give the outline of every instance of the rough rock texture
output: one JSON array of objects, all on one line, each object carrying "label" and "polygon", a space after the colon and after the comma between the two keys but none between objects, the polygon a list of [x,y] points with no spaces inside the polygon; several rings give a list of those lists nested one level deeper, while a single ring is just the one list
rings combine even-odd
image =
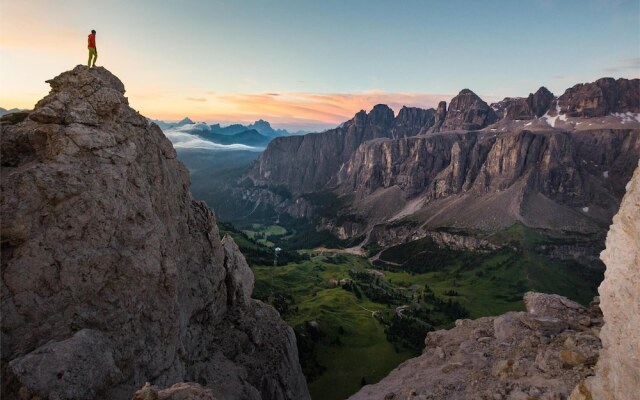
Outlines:
[{"label": "rough rock texture", "polygon": [[378,138],[393,138],[417,135],[422,128],[433,123],[434,111],[403,107],[395,119],[392,110],[385,105],[376,105],[368,114],[363,110],[339,127],[325,132],[308,134],[303,136],[281,137],[274,139],[253,166],[248,176],[259,186],[272,186],[286,185],[287,189],[294,193],[301,193],[322,190],[325,186],[335,184],[336,175],[343,165],[352,155],[361,143]]},{"label": "rough rock texture", "polygon": [[492,108],[472,91],[468,89],[463,89],[458,95],[453,98],[449,104],[445,119],[438,131],[469,130],[474,130],[481,129],[497,121],[498,117]]},{"label": "rough rock texture", "polygon": [[198,384],[192,382],[175,384],[169,388],[165,389],[160,389],[147,382],[144,387],[136,392],[131,400],[216,400],[213,391],[205,388]]},{"label": "rough rock texture", "polygon": [[628,112],[635,113],[640,113],[640,79],[624,79],[602,78],[594,82],[576,85],[566,90],[564,94],[557,99],[562,113],[574,117],[600,117],[612,113],[624,113]]},{"label": "rough rock texture", "polygon": [[589,310],[576,303],[561,296],[528,292],[525,296],[526,312],[510,312],[498,317],[487,317],[474,320],[457,320],[454,329],[428,333],[423,354],[402,364],[377,384],[365,386],[349,399],[355,400],[454,399],[481,399],[546,400],[566,398],[577,382],[592,373],[601,345],[597,335],[603,319],[596,304]]},{"label": "rough rock texture", "polygon": [[527,104],[532,113],[537,117],[540,117],[546,113],[554,99],[553,93],[549,91],[546,87],[542,86],[534,93],[529,95],[527,99]]},{"label": "rough rock texture", "polygon": [[[604,130],[574,133],[520,131],[515,133],[491,134],[480,132],[456,133],[440,133],[394,140],[379,139],[362,144],[341,171],[338,193],[353,196],[352,211],[362,219],[372,222],[381,222],[400,212],[399,208],[416,199],[414,218],[439,225],[491,230],[511,225],[515,221],[547,229],[598,232],[611,220],[624,193],[624,186],[636,165],[640,152],[640,130]],[[502,210],[498,213],[487,213],[486,209]],[[444,209],[452,212],[439,213]]]},{"label": "rough rock texture", "polygon": [[491,108],[495,111],[500,119],[505,118],[513,120],[527,120],[540,117],[548,111],[554,98],[553,94],[544,87],[540,87],[536,93],[531,93],[527,98],[515,97],[517,98],[508,97],[497,103],[491,104]]},{"label": "rough rock texture", "polygon": [[416,136],[416,128],[421,127],[418,129],[425,129],[432,126],[436,120],[436,114],[437,112],[432,109],[424,109],[413,107],[402,107],[395,119],[391,137],[394,139],[413,136]]},{"label": "rough rock texture", "polygon": [[627,191],[620,208],[614,219],[606,241],[606,247],[601,256],[606,266],[605,278],[599,289],[602,309],[605,323],[600,334],[603,346],[596,369],[596,375],[577,386],[570,399],[575,400],[602,399],[607,400],[636,398],[640,392],[640,218],[640,167],[638,167],[627,187]]},{"label": "rough rock texture", "polygon": [[385,248],[429,237],[436,245],[456,250],[469,250],[481,253],[497,249],[499,247],[489,241],[472,236],[466,236],[458,235],[447,232],[441,232],[426,230],[422,228],[417,228],[407,225],[390,226],[383,224],[374,227],[369,234],[369,242],[376,243],[381,247]]},{"label": "rough rock texture", "polygon": [[446,118],[447,112],[447,105],[445,101],[440,101],[435,112],[433,126],[426,128],[424,133],[439,132]]},{"label": "rough rock texture", "polygon": [[2,281],[2,397],[8,399],[48,398],[53,399],[130,399],[135,389],[148,381],[163,388],[182,381],[197,381],[225,399],[309,399],[307,388],[298,361],[294,334],[274,309],[250,298],[254,280],[246,263],[231,238],[220,239],[213,214],[203,203],[191,200],[188,173],[162,131],[128,106],[123,84],[105,69],[80,66],[49,81],[53,90],[22,121],[2,121],[1,155]]}]

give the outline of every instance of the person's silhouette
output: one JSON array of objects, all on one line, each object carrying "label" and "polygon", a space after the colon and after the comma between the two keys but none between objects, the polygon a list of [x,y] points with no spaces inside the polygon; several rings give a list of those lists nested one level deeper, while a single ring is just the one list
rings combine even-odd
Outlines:
[{"label": "person's silhouette", "polygon": [[88,67],[95,67],[95,63],[97,59],[98,55],[95,41],[96,31],[92,29],[91,34],[88,35],[88,50],[89,52]]}]

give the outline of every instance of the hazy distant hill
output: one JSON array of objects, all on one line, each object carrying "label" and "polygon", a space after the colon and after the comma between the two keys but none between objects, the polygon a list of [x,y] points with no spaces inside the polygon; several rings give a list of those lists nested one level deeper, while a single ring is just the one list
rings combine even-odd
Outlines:
[{"label": "hazy distant hill", "polygon": [[192,120],[187,117],[186,117],[181,120],[175,123],[166,122],[159,120],[149,119],[150,122],[154,122],[155,123],[163,130],[179,127],[184,126],[190,124],[195,124]]},{"label": "hazy distant hill", "polygon": [[[285,136],[304,135],[307,131],[299,131],[291,132],[284,129],[274,129],[269,122],[262,119],[260,119],[249,125],[237,124],[232,124],[227,126],[223,126],[219,123],[209,125],[202,123],[198,123],[198,129],[202,129],[202,125],[206,125],[211,132],[222,135],[232,135],[247,131],[254,130],[260,134],[271,138]],[[148,120],[157,124],[162,130],[178,128],[188,125],[196,124],[194,121],[187,117],[177,122],[168,122],[152,119]]]},{"label": "hazy distant hill", "polygon": [[225,145],[234,144],[243,144],[248,146],[261,147],[266,147],[268,143],[273,139],[261,134],[253,128],[249,130],[245,130],[234,134],[222,134],[211,131],[208,132],[204,131],[199,131],[195,133],[205,139],[210,140],[216,143]]},{"label": "hazy distant hill", "polygon": [[23,111],[20,109],[16,108],[8,109],[8,110],[1,107],[0,108],[0,116],[1,116],[12,113],[20,111]]}]

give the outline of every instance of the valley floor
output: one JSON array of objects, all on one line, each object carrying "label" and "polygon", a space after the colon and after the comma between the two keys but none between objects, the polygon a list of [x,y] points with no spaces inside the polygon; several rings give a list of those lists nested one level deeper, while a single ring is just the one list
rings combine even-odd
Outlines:
[{"label": "valley floor", "polygon": [[428,331],[452,327],[455,319],[497,315],[508,311],[523,310],[522,294],[529,290],[563,294],[585,304],[590,301],[601,278],[600,274],[555,261],[531,251],[543,238],[518,225],[502,233],[501,240],[509,239],[512,245],[489,253],[480,253],[439,248],[427,240],[413,242],[383,250],[375,261],[349,253],[343,249],[333,249],[323,246],[312,249],[280,252],[274,268],[273,247],[283,245],[281,239],[295,237],[295,232],[278,225],[249,224],[241,232],[229,225],[221,226],[222,230],[232,234],[247,256],[256,278],[254,297],[272,304],[295,330],[302,364],[314,400],[341,400],[359,390],[362,385],[377,382],[402,362],[421,353],[424,347],[424,337]]}]

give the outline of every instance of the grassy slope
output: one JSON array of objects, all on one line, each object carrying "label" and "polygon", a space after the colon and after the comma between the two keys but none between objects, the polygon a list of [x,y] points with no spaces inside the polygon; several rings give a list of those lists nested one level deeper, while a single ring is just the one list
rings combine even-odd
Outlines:
[{"label": "grassy slope", "polygon": [[[447,265],[432,272],[414,275],[396,268],[396,272],[387,272],[388,276],[398,280],[421,284],[428,283],[436,294],[442,294],[445,290],[454,289],[462,295],[457,298],[470,312],[472,318],[489,315],[498,315],[510,310],[523,310],[522,294],[529,290],[563,295],[586,305],[596,294],[597,286],[602,279],[601,272],[588,270],[583,266],[551,260],[532,251],[535,246],[548,240],[529,228],[517,224],[493,236],[492,240],[503,243],[510,243],[511,247],[485,255],[451,250],[447,251],[448,260]],[[382,253],[380,259],[402,264],[408,261],[408,257],[419,258],[420,251],[431,248],[428,239],[394,247]],[[429,263],[432,259],[425,255],[425,263]]]},{"label": "grassy slope", "polygon": [[[332,288],[328,280],[346,278],[350,269],[361,271],[372,267],[367,259],[344,254],[336,257],[316,256],[309,261],[274,268],[267,266],[253,266],[256,282],[254,297],[269,300],[271,293],[291,295],[293,299],[292,306],[284,318],[294,329],[310,321],[317,321],[324,335],[317,344],[316,350],[319,363],[326,367],[326,371],[309,382],[309,387],[314,400],[342,399],[358,390],[363,376],[368,383],[376,382],[403,361],[413,356],[409,351],[398,349],[386,339],[383,325],[371,316],[370,310],[381,311],[386,320],[393,314],[393,308],[373,302],[367,298],[357,299],[354,293],[338,288]],[[387,265],[383,279],[395,287],[407,287],[417,284],[422,288],[426,283],[440,299],[452,298],[467,308],[473,318],[523,309],[522,295],[527,289],[562,294],[583,303],[590,301],[601,276],[596,273],[584,272],[584,268],[551,261],[545,257],[536,254],[530,249],[548,239],[521,225],[515,225],[491,238],[496,241],[510,244],[509,248],[485,255],[451,250],[433,250],[429,244],[418,241],[388,249],[381,254],[381,259],[397,263],[411,262],[415,267],[424,263],[438,265],[436,269],[421,273],[404,272],[397,266]],[[445,296],[447,290],[456,290],[460,296]],[[448,327],[452,321],[445,321]]]},{"label": "grassy slope", "polygon": [[[392,312],[386,306],[374,303],[365,298],[359,300],[353,293],[339,288],[331,288],[328,283],[331,278],[339,279],[348,277],[348,269],[362,270],[368,266],[366,260],[348,255],[343,264],[334,264],[324,261],[324,257],[316,257],[311,261],[300,264],[294,264],[274,269],[269,267],[253,267],[256,278],[255,298],[267,298],[271,292],[270,283],[273,275],[274,292],[286,292],[294,297],[298,310],[285,316],[288,323],[294,327],[299,326],[308,321],[317,321],[325,335],[318,345],[318,361],[328,369],[308,385],[313,399],[344,399],[359,389],[362,377],[369,383],[376,382],[399,364],[414,355],[406,351],[396,352],[393,345],[386,340],[383,326],[366,310],[382,310],[388,313]],[[341,344],[336,344],[333,339],[340,337]],[[340,335],[340,326],[344,333]]]}]

